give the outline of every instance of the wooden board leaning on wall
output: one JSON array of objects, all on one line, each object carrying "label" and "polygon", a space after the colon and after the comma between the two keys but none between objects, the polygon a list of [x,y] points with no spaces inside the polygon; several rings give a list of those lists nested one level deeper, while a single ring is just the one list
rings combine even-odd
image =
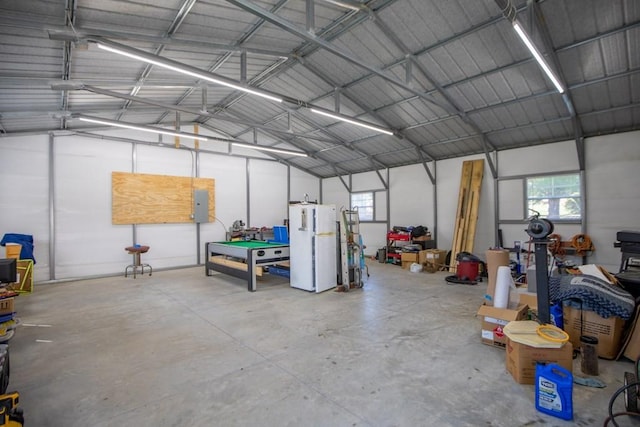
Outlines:
[{"label": "wooden board leaning on wall", "polygon": [[210,178],[199,178],[118,172],[112,172],[112,221],[113,225],[130,224],[187,223],[193,223],[191,216],[194,212],[194,201],[193,190],[208,190],[208,218],[211,223],[215,220],[215,180]]},{"label": "wooden board leaning on wall", "polygon": [[459,252],[467,252],[472,253],[474,244],[480,199],[480,194],[484,170],[484,160],[465,161],[463,163],[456,219],[449,270],[454,272],[457,266],[456,257]]}]

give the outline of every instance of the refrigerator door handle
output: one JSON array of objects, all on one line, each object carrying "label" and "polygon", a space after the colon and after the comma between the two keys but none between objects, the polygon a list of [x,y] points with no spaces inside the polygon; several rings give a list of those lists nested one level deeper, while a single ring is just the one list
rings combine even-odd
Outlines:
[{"label": "refrigerator door handle", "polygon": [[306,231],[307,229],[307,210],[305,209],[301,209],[301,227],[298,228],[299,231]]}]

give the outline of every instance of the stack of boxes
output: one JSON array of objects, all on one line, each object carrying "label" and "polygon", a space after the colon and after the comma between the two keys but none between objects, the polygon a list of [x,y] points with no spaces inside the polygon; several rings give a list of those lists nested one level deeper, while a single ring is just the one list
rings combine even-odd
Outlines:
[{"label": "stack of boxes", "polygon": [[402,268],[409,270],[412,263],[417,263],[423,266],[423,270],[432,273],[438,271],[445,263],[446,251],[435,249],[428,249],[424,250],[421,250],[417,252],[403,252],[401,255]]},{"label": "stack of boxes", "polygon": [[16,315],[14,303],[15,292],[7,291],[2,292],[0,290],[0,343],[6,343],[13,337],[16,325],[15,315]]},{"label": "stack of boxes", "polygon": [[448,251],[436,249],[427,249],[426,252],[426,256],[424,264],[425,271],[432,273],[439,271],[441,267],[445,266],[445,260],[447,252]]},{"label": "stack of boxes", "polygon": [[536,363],[552,363],[557,364],[572,372],[573,364],[573,347],[570,341],[559,348],[541,348],[525,344],[512,340],[505,334],[504,329],[507,324],[524,320],[528,318],[529,306],[521,303],[516,309],[507,309],[497,308],[485,303],[480,308],[477,313],[482,322],[481,331],[481,338],[483,343],[492,346],[506,349],[505,364],[507,371],[511,374],[515,381],[521,384],[534,384]]},{"label": "stack of boxes", "polygon": [[507,371],[511,374],[515,381],[521,384],[534,384],[536,368],[536,363],[552,363],[557,364],[572,372],[573,364],[573,348],[570,342],[556,348],[541,348],[536,346],[514,341],[508,337],[504,330],[507,324],[511,322],[519,322],[529,318],[529,310],[537,308],[535,295],[529,295],[520,299],[517,307],[498,308],[493,306],[494,296],[497,278],[495,273],[500,265],[505,265],[505,260],[508,260],[508,253],[500,253],[500,251],[493,251],[492,256],[487,256],[487,268],[489,272],[489,277],[485,301],[478,310],[477,315],[481,320],[481,339],[484,344],[505,349],[505,364]]},{"label": "stack of boxes", "polygon": [[[504,327],[510,322],[528,319],[530,310],[537,311],[537,298],[535,293],[525,292],[519,294],[519,307],[499,308],[493,306],[493,300],[491,296],[496,283],[491,283],[490,275],[487,293],[487,298],[476,314],[481,319],[481,340],[485,344],[506,349],[505,365],[508,371],[519,384],[533,384],[535,376],[535,367],[537,363],[553,363],[561,366],[572,372],[573,362],[573,348],[580,348],[580,335],[587,335],[598,338],[597,353],[599,357],[607,359],[614,359],[619,356],[625,322],[622,318],[613,316],[607,319],[603,318],[594,312],[565,306],[563,311],[564,330],[569,336],[569,341],[560,348],[542,348],[513,341],[504,332]],[[490,271],[492,266],[487,266]]]},{"label": "stack of boxes", "polygon": [[[14,291],[3,287],[4,288],[0,288],[0,343],[6,343],[13,337],[16,325],[15,314],[15,298],[18,294]],[[6,250],[6,258],[15,258],[17,263],[19,261],[21,249],[21,245],[17,244],[8,244],[5,246]],[[8,287],[11,287],[15,284],[9,284]]]}]

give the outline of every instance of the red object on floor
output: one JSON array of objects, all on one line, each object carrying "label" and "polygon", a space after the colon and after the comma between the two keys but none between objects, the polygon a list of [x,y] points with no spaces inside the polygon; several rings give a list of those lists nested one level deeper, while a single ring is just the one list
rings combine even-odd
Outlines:
[{"label": "red object on floor", "polygon": [[475,280],[479,275],[479,262],[471,260],[463,260],[458,262],[456,272],[457,278],[465,280]]}]

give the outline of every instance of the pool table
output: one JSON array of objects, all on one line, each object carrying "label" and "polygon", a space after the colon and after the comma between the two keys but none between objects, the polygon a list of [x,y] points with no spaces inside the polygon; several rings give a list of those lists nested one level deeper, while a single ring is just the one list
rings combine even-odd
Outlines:
[{"label": "pool table", "polygon": [[289,244],[265,242],[267,241],[250,240],[246,241],[235,241],[209,242],[205,243],[205,252],[206,256],[205,269],[206,275],[210,276],[212,271],[217,271],[247,280],[248,290],[253,292],[256,291],[256,267],[272,265],[289,261],[290,255]]}]

